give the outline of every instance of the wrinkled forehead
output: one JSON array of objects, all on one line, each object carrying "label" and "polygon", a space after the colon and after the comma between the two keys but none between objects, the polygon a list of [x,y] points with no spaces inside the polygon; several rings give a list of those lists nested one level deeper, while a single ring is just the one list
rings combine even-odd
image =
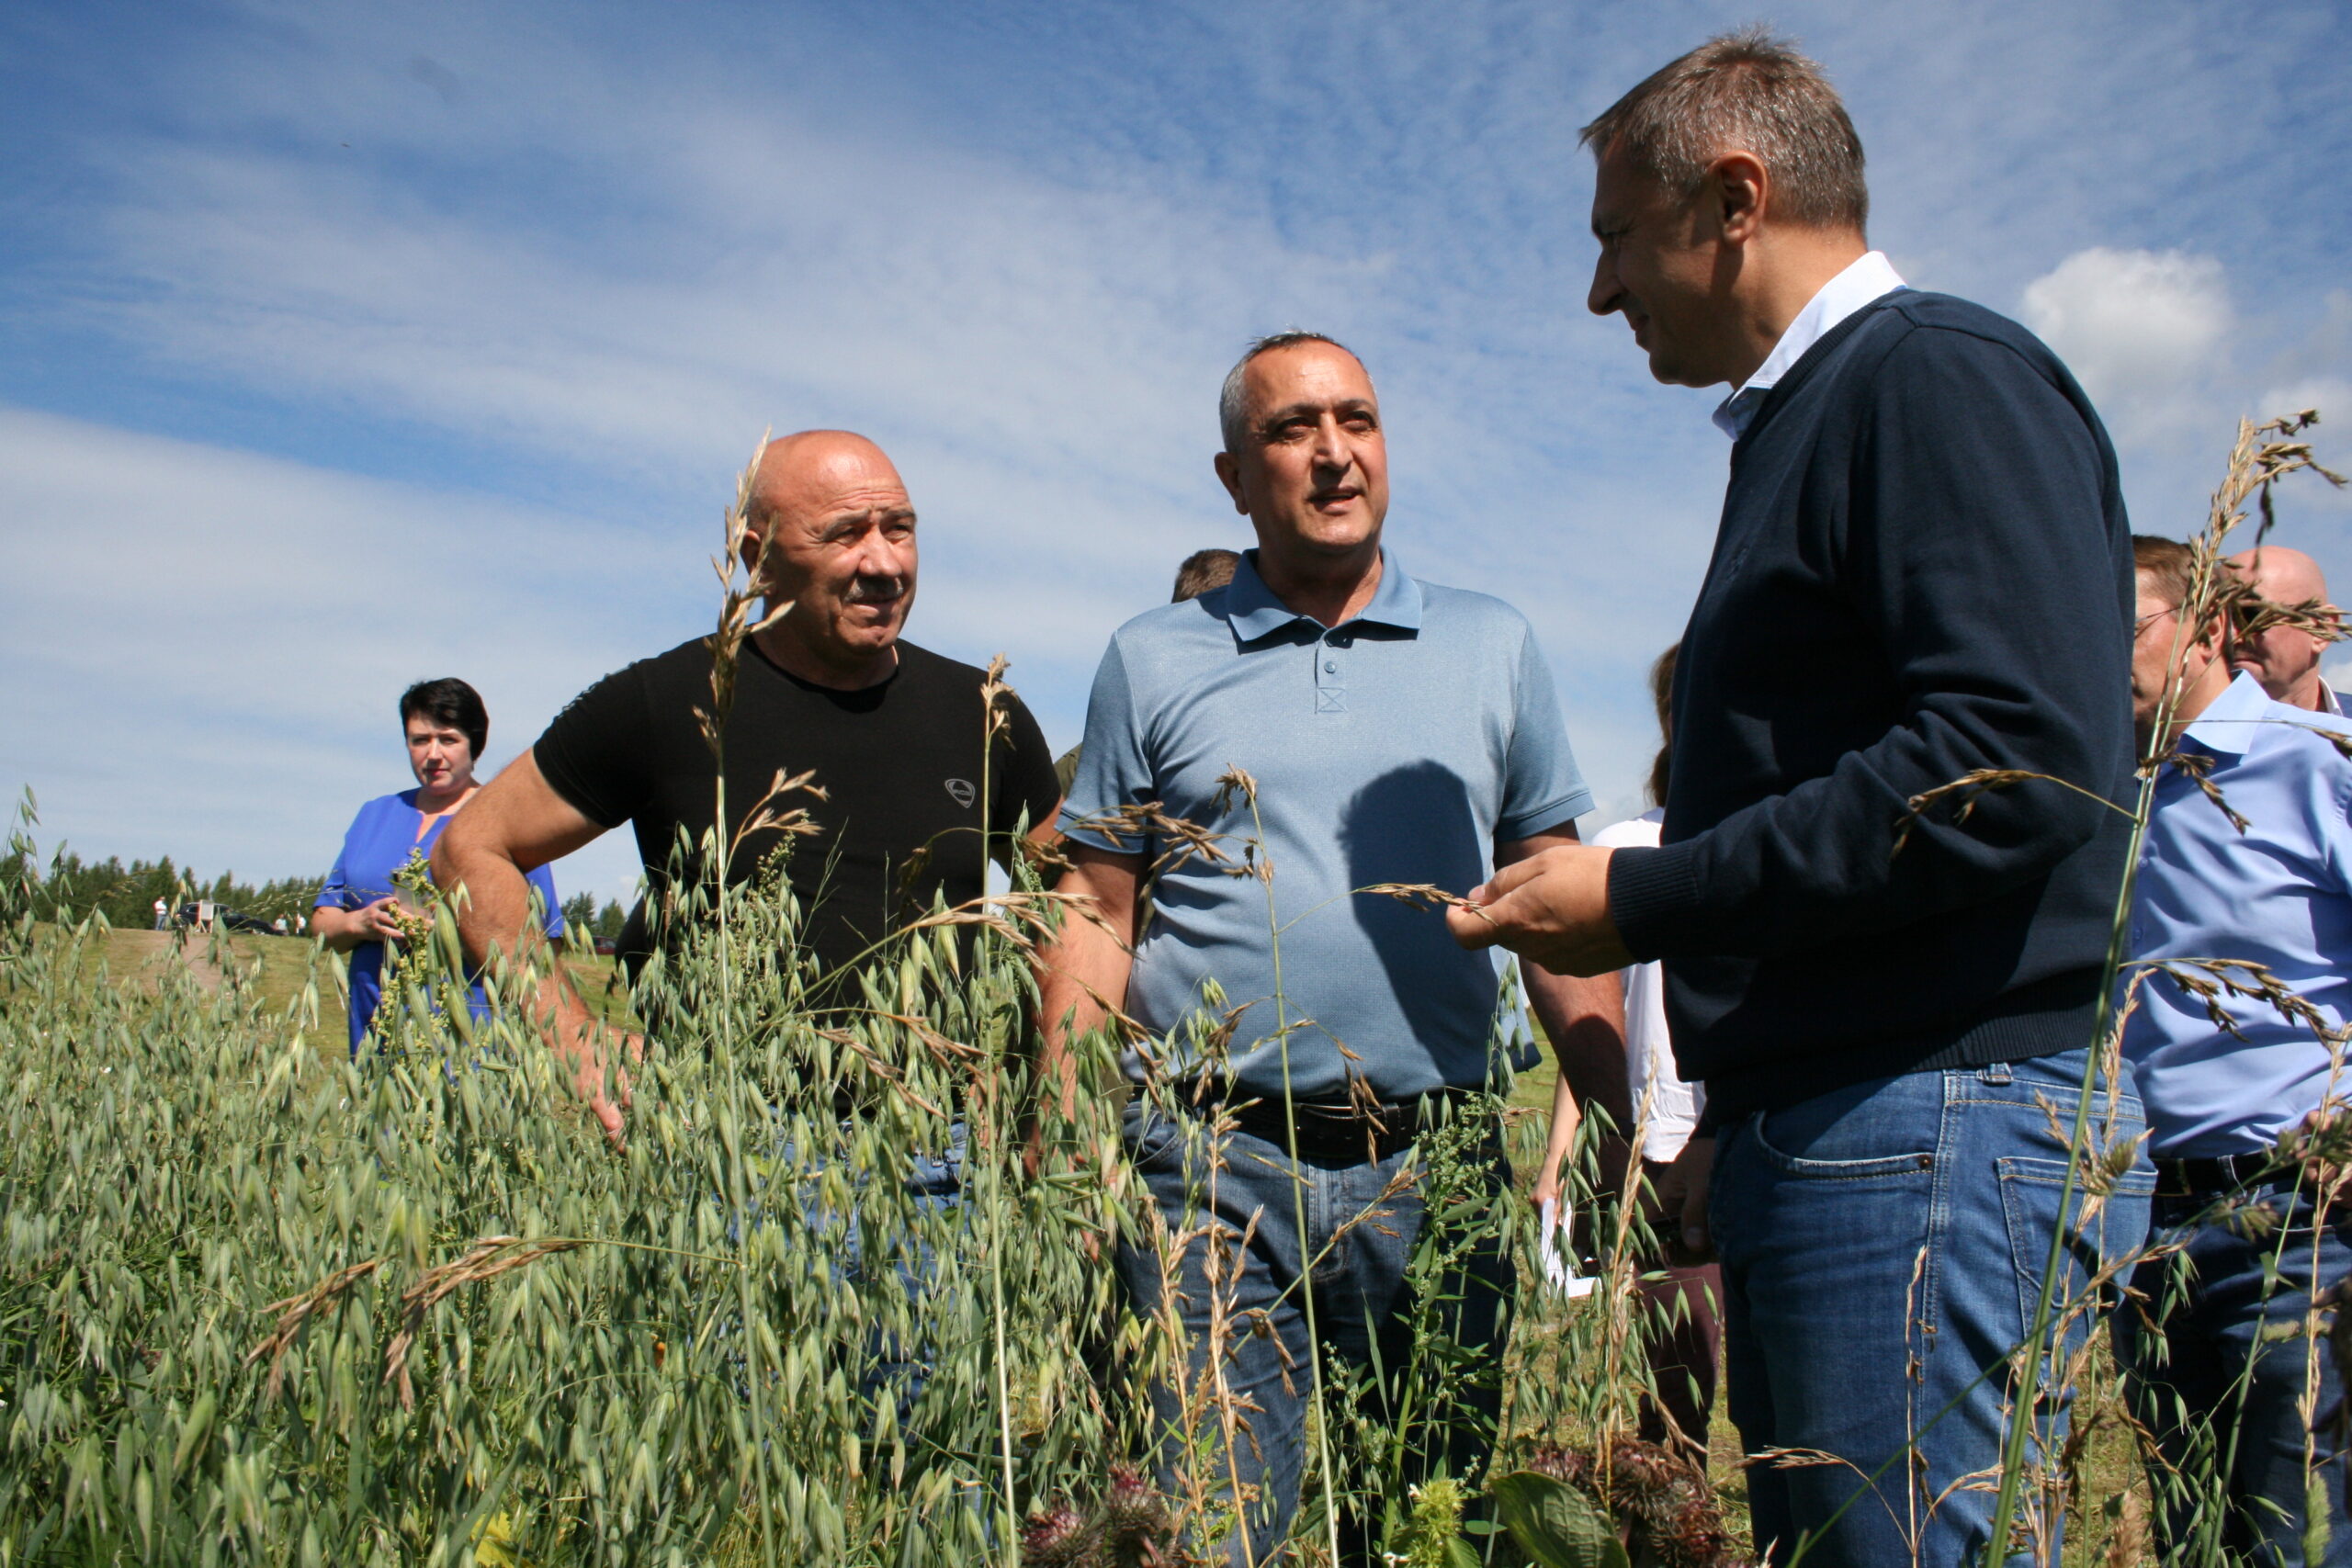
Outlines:
[{"label": "wrinkled forehead", "polygon": [[877,446],[858,437],[843,437],[775,442],[763,457],[753,494],[755,507],[763,515],[803,525],[820,526],[829,519],[851,513],[911,513],[911,504],[899,474]]},{"label": "wrinkled forehead", "polygon": [[1333,344],[1310,342],[1268,351],[1250,361],[1245,371],[1246,405],[1253,418],[1263,418],[1283,410],[1335,408],[1361,404],[1377,408],[1377,394],[1368,372],[1351,352]]}]

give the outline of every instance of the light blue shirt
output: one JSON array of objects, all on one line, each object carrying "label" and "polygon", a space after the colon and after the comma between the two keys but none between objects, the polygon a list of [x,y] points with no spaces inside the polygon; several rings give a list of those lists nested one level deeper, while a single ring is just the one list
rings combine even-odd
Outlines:
[{"label": "light blue shirt", "polygon": [[[2213,757],[2209,780],[2249,823],[2244,835],[2177,766],[2166,768],[2158,782],[2136,887],[2130,942],[2133,958],[2225,958],[2258,961],[2337,1027],[2352,1009],[2352,766],[2313,726],[2345,732],[2345,720],[2272,702],[2251,675],[2240,675],[2185,731],[2180,749]],[[2321,1103],[2331,1079],[2330,1052],[2307,1025],[2286,1020],[2259,999],[2224,998],[2221,1002],[2245,1040],[2216,1027],[2203,1003],[2161,974],[2143,982],[2123,1041],[2152,1127],[2152,1152],[2169,1158],[2259,1152]]]},{"label": "light blue shirt", "polygon": [[[1115,633],[1093,683],[1080,766],[1061,821],[1080,843],[1159,858],[1168,841],[1111,839],[1080,824],[1124,806],[1150,803],[1217,834],[1228,865],[1193,856],[1160,873],[1128,985],[1126,1010],[1159,1037],[1159,1067],[1187,1072],[1198,1065],[1199,1032],[1227,1008],[1244,1007],[1229,1042],[1231,1074],[1246,1095],[1283,1095],[1282,1032],[1289,1025],[1291,1090],[1300,1100],[1344,1099],[1351,1070],[1384,1100],[1487,1083],[1498,977],[1493,958],[1459,948],[1436,910],[1353,890],[1380,883],[1430,884],[1461,894],[1488,875],[1492,845],[1557,829],[1592,807],[1570,750],[1548,668],[1523,617],[1498,599],[1417,581],[1388,554],[1372,603],[1334,629],[1284,607],[1258,576],[1249,551],[1229,587],[1142,615]],[[1258,824],[1246,798],[1218,782],[1236,767],[1256,778]],[[1253,839],[1271,878],[1234,874]],[[1140,1082],[1148,1063],[1131,1051],[1125,1070]]]}]

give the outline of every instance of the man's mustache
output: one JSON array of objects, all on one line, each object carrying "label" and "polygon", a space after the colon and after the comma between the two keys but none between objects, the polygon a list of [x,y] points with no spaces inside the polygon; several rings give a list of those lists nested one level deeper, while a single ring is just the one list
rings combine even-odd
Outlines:
[{"label": "man's mustache", "polygon": [[858,577],[854,580],[845,596],[845,604],[885,602],[898,598],[904,592],[907,580],[900,574],[888,577]]}]

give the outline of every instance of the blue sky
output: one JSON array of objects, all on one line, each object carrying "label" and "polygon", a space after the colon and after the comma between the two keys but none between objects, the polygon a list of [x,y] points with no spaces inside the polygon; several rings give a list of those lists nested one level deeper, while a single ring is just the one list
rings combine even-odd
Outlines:
[{"label": "blue sky", "polygon": [[[322,869],[358,801],[407,783],[391,705],[407,681],[454,671],[484,690],[501,761],[596,675],[707,629],[719,509],[762,430],[845,424],[878,438],[907,475],[926,534],[914,639],[975,663],[1000,650],[1057,747],[1077,739],[1092,663],[1116,624],[1162,597],[1175,560],[1200,545],[1248,542],[1210,473],[1216,382],[1248,337],[1301,324],[1357,346],[1383,389],[1394,468],[1391,543],[1417,574],[1506,596],[1538,626],[1606,818],[1632,811],[1653,740],[1641,672],[1679,628],[1710,542],[1727,452],[1702,393],[1653,385],[1620,321],[1588,315],[1589,171],[1574,130],[1652,67],[1757,11],[1716,4],[1248,6],[141,4],[17,2],[0,18],[0,656],[15,720],[0,730],[0,783],[39,790],[47,840],[263,876]],[[2336,195],[2352,144],[2346,6],[2030,3],[1778,6],[1770,13],[1839,83],[1870,152],[1874,240],[1910,280],[2018,314],[2067,355],[2109,419],[2141,530],[2188,532],[2239,414],[2319,403],[2323,451],[2352,458],[2352,223]],[[2312,485],[2286,495],[2283,536],[2352,578],[2352,504]],[[634,869],[618,836],[558,867],[568,886],[624,893]]]}]

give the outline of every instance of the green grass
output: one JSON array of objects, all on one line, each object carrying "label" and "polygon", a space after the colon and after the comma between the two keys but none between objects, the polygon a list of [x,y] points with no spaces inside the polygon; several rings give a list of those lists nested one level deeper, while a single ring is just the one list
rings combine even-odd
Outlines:
[{"label": "green grass", "polygon": [[[135,930],[111,930],[84,955],[93,974],[101,964],[115,981],[153,988],[173,966],[189,967],[208,980],[223,976],[222,964],[237,968],[261,1007],[270,1013],[285,1015],[316,978],[316,1020],[303,1030],[327,1041],[348,1039],[344,986],[339,982],[348,957],[324,951],[311,938],[246,933],[221,934],[216,962],[214,938],[202,933],[157,932]],[[625,1024],[628,1019],[627,991],[615,958],[567,951],[562,964],[599,1017]]]},{"label": "green grass", "polygon": [[[1118,1328],[1107,1370],[1072,1325],[1116,1322],[1107,1269],[1085,1244],[1131,1201],[1101,1107],[1057,1140],[1094,1158],[1042,1186],[1018,1175],[1011,1100],[978,1106],[971,1206],[953,1226],[909,1211],[893,1179],[902,1151],[943,1135],[935,1112],[974,1080],[889,1011],[1001,1064],[1025,1009],[1018,949],[998,946],[978,973],[946,942],[916,942],[879,976],[862,1017],[809,1018],[750,908],[722,993],[715,963],[655,982],[697,997],[693,1029],[639,1078],[626,1155],[605,1146],[541,1047],[498,1025],[470,1046],[412,1017],[362,1063],[348,1060],[332,959],[301,940],[239,935],[187,962],[145,934],[21,924],[0,948],[0,1057],[12,1079],[0,1149],[7,1241],[0,1260],[0,1562],[470,1562],[484,1540],[526,1562],[1001,1562],[1003,1472],[1012,1471],[1015,1511],[1098,1493],[1110,1465],[1147,1445],[1137,1379],[1173,1350],[1143,1324]],[[1538,1437],[1573,1441],[1629,1412],[1638,1384],[1600,1371],[1610,1310],[1598,1300],[1555,1313],[1525,1299],[1505,1371],[1520,1382],[1505,1452]],[[924,1239],[939,1258],[936,1287],[916,1298],[893,1269],[845,1282],[833,1270],[843,1226]],[[858,1393],[889,1336],[933,1335],[937,1373],[914,1408],[880,1415]],[[2098,1562],[2107,1534],[2098,1505],[2131,1483],[2129,1449],[2103,1431],[2083,1466],[2092,1517],[2075,1530],[2068,1562]],[[830,1173],[811,1152],[835,1139],[831,1117],[787,1117],[797,1145],[746,1136],[789,1105],[832,1107],[845,1092],[865,1101]],[[1547,1059],[1499,1105],[1516,1155],[1539,1148],[1553,1078]],[[248,1360],[303,1293],[371,1261],[375,1270],[317,1310],[283,1348]],[[1718,1408],[1713,1470],[1731,1521],[1745,1520],[1737,1442]],[[818,1225],[773,1193],[831,1190],[842,1219]],[[609,961],[575,957],[567,966],[608,1008]],[[387,1371],[393,1347],[413,1328],[411,1407]],[[408,1308],[469,1256],[492,1271]],[[562,1243],[544,1256],[480,1247],[496,1235]]]}]

